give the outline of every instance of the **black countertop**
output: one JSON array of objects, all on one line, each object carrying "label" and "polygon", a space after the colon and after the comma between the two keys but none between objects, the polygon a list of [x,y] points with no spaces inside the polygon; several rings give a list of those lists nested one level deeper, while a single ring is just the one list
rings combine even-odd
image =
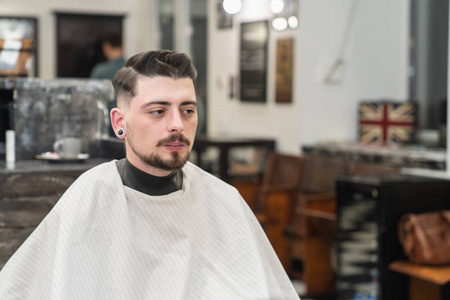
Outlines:
[{"label": "black countertop", "polygon": [[4,161],[0,161],[0,175],[7,174],[39,173],[46,173],[66,171],[86,171],[102,163],[107,162],[113,159],[99,158],[93,158],[82,161],[68,162],[53,162],[42,160],[34,159],[36,160],[27,160],[17,161],[13,164],[8,164]]}]

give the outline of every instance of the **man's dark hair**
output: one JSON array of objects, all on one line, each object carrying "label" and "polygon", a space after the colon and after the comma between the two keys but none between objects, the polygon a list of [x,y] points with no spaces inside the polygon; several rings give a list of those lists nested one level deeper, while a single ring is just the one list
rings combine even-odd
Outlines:
[{"label": "man's dark hair", "polygon": [[157,50],[155,51],[150,51],[137,54],[128,59],[126,66],[120,69],[115,75],[112,81],[116,95],[118,100],[125,99],[130,100],[135,96],[135,92],[137,81],[140,76],[151,77],[155,77],[159,76],[168,77],[173,79],[188,78],[192,79],[195,87],[197,71],[189,56],[187,54],[169,50]]},{"label": "man's dark hair", "polygon": [[120,33],[116,32],[110,32],[103,35],[102,40],[102,44],[104,44],[106,43],[110,45],[115,48],[122,47],[122,36]]}]

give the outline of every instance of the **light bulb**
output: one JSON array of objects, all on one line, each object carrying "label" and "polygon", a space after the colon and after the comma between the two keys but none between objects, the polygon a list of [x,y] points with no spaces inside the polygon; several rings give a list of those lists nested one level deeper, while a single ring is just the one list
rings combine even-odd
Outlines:
[{"label": "light bulb", "polygon": [[288,18],[288,23],[290,28],[294,29],[297,28],[298,24],[298,20],[296,16],[292,16]]},{"label": "light bulb", "polygon": [[282,0],[271,0],[271,10],[273,14],[278,14],[282,12],[284,8],[284,1]]},{"label": "light bulb", "polygon": [[281,31],[286,29],[288,25],[287,20],[284,18],[276,18],[272,21],[272,25],[275,30]]},{"label": "light bulb", "polygon": [[225,11],[229,14],[234,14],[240,11],[241,7],[241,1],[239,0],[224,0],[223,3],[223,7]]}]

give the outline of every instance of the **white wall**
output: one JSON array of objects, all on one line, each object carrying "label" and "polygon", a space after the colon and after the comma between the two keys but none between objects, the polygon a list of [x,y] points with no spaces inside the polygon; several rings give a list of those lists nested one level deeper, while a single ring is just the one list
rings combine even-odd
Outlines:
[{"label": "white wall", "polygon": [[[216,25],[216,1],[209,2],[208,99],[208,129],[210,133],[222,132],[269,136],[277,139],[279,149],[284,152],[299,153],[301,146],[323,140],[340,139],[356,140],[357,136],[357,103],[362,99],[376,99],[382,97],[405,100],[407,96],[407,43],[409,0],[359,0],[354,23],[352,27],[344,57],[346,61],[342,83],[337,85],[325,85],[318,75],[324,64],[336,58],[342,39],[346,22],[353,0],[300,0],[299,15],[300,25],[298,29],[281,32],[270,31],[268,71],[268,100],[266,104],[243,103],[238,99],[228,99],[228,76],[239,76],[239,23],[243,22],[270,19],[269,0],[242,0],[243,6],[241,12],[235,16],[234,28],[230,30],[217,30]],[[41,78],[54,78],[56,71],[55,19],[53,13],[61,12],[126,14],[124,29],[127,56],[150,49],[154,46],[157,35],[150,33],[151,23],[155,21],[155,12],[149,9],[154,0],[130,0],[125,2],[121,0],[0,0],[0,15],[37,17],[39,22],[39,58]],[[275,41],[282,37],[294,37],[294,87],[292,104],[276,104],[274,99],[275,87]]]},{"label": "white wall", "polygon": [[[324,66],[337,57],[344,33],[347,20],[353,0],[300,0],[299,15],[300,25],[298,29],[282,32],[270,31],[268,74],[268,102],[264,104],[241,103],[239,99],[229,99],[227,87],[229,75],[239,76],[238,54],[239,50],[239,22],[270,19],[269,0],[242,0],[243,6],[241,10],[234,18],[234,28],[230,30],[217,30],[216,25],[216,2],[212,0],[209,9],[209,45],[208,130],[212,133],[224,132],[275,137],[280,151],[294,153],[299,153],[302,145],[315,143],[324,140],[357,140],[357,104],[362,99],[376,99],[384,97],[403,101],[407,99],[407,87],[409,0],[372,0],[358,1],[357,10],[344,55],[345,63],[341,84],[324,84],[320,75]],[[294,37],[294,98],[292,104],[276,104],[274,99],[275,45],[277,39],[286,36]]]},{"label": "white wall", "polygon": [[148,21],[149,9],[147,4],[148,0],[129,0],[125,2],[121,0],[79,0],[75,1],[69,0],[0,0],[0,14],[3,16],[16,16],[35,17],[38,19],[39,53],[39,65],[40,77],[45,78],[54,78],[56,75],[56,19],[54,15],[55,12],[64,12],[98,14],[111,14],[115,15],[120,14],[126,15],[124,20],[125,54],[127,57],[138,52],[149,49],[150,38]]}]

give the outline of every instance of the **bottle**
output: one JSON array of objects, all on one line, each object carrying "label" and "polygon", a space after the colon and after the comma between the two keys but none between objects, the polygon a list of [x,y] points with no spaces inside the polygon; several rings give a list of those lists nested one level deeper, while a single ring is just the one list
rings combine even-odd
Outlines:
[{"label": "bottle", "polygon": [[13,130],[7,130],[6,133],[6,163],[8,164],[12,164],[14,163],[16,159],[15,154],[15,131]]}]

